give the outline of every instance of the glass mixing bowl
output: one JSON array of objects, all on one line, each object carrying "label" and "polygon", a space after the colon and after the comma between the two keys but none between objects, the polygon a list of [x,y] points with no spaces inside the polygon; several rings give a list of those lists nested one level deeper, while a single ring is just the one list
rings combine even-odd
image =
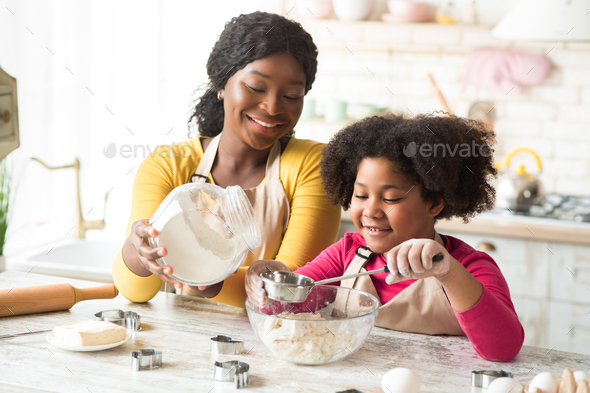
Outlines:
[{"label": "glass mixing bowl", "polygon": [[361,347],[369,335],[374,324],[378,312],[379,302],[377,298],[370,294],[359,290],[329,285],[318,285],[312,289],[305,302],[300,303],[276,302],[264,308],[256,308],[247,298],[246,307],[251,325],[259,340],[277,357],[292,363],[306,365],[319,365],[339,361],[352,354]]}]

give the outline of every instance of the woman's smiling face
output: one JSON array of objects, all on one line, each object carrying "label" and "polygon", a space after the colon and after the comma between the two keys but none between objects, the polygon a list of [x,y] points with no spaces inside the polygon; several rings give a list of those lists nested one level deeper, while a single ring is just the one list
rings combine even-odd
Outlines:
[{"label": "woman's smiling face", "polygon": [[224,101],[225,114],[223,131],[234,134],[247,145],[254,149],[259,150],[267,149],[276,141],[287,134],[294,128],[300,117],[303,105],[303,98],[305,93],[306,79],[302,64],[290,54],[276,54],[252,62],[229,78],[221,94]]},{"label": "woman's smiling face", "polygon": [[359,166],[350,207],[351,217],[356,228],[364,238],[369,248],[376,253],[384,253],[401,243],[412,238],[432,238],[433,232],[434,218],[444,207],[443,203],[435,204],[427,202],[422,198],[420,186],[415,184],[391,162],[384,158],[365,158]]}]

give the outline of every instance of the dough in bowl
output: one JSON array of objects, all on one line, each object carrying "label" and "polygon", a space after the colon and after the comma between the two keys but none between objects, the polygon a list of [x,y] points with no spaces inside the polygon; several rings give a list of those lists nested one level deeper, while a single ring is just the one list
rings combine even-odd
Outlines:
[{"label": "dough in bowl", "polygon": [[345,354],[348,346],[352,346],[354,342],[354,337],[338,329],[338,326],[331,326],[330,322],[319,314],[309,313],[294,314],[289,312],[285,312],[277,315],[287,319],[269,319],[265,321],[264,331],[268,333],[260,339],[273,351],[298,363],[307,363],[328,362]]}]

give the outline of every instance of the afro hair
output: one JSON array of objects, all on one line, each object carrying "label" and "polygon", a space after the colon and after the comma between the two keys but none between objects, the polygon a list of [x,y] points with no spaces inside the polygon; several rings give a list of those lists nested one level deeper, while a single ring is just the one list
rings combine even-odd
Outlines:
[{"label": "afro hair", "polygon": [[494,208],[495,190],[490,182],[498,175],[494,163],[492,146],[495,142],[495,133],[487,128],[481,121],[451,116],[420,115],[409,117],[399,114],[387,114],[369,117],[345,127],[335,135],[324,149],[321,165],[321,175],[327,198],[332,205],[340,204],[346,210],[350,207],[355,181],[360,164],[364,158],[385,158],[394,164],[396,168],[406,174],[415,184],[420,186],[423,199],[435,202],[442,199],[446,205],[434,220],[458,217],[466,222],[476,214]]}]

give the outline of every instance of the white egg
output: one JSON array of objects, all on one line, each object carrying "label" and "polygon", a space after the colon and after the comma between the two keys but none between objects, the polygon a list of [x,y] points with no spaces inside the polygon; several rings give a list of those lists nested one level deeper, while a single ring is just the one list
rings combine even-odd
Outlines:
[{"label": "white egg", "polygon": [[523,393],[523,386],[519,382],[512,378],[502,377],[504,378],[497,378],[491,382],[488,388],[488,393]]},{"label": "white egg", "polygon": [[405,368],[394,368],[385,374],[382,379],[382,388],[385,393],[418,393],[420,386],[420,380],[413,370]]},{"label": "white egg", "polygon": [[535,387],[542,391],[544,393],[557,393],[558,386],[557,379],[549,372],[544,372],[535,376],[531,381],[530,388]]},{"label": "white egg", "polygon": [[581,380],[585,380],[590,382],[590,377],[586,372],[582,371],[575,371],[574,373],[574,377],[577,385]]}]

